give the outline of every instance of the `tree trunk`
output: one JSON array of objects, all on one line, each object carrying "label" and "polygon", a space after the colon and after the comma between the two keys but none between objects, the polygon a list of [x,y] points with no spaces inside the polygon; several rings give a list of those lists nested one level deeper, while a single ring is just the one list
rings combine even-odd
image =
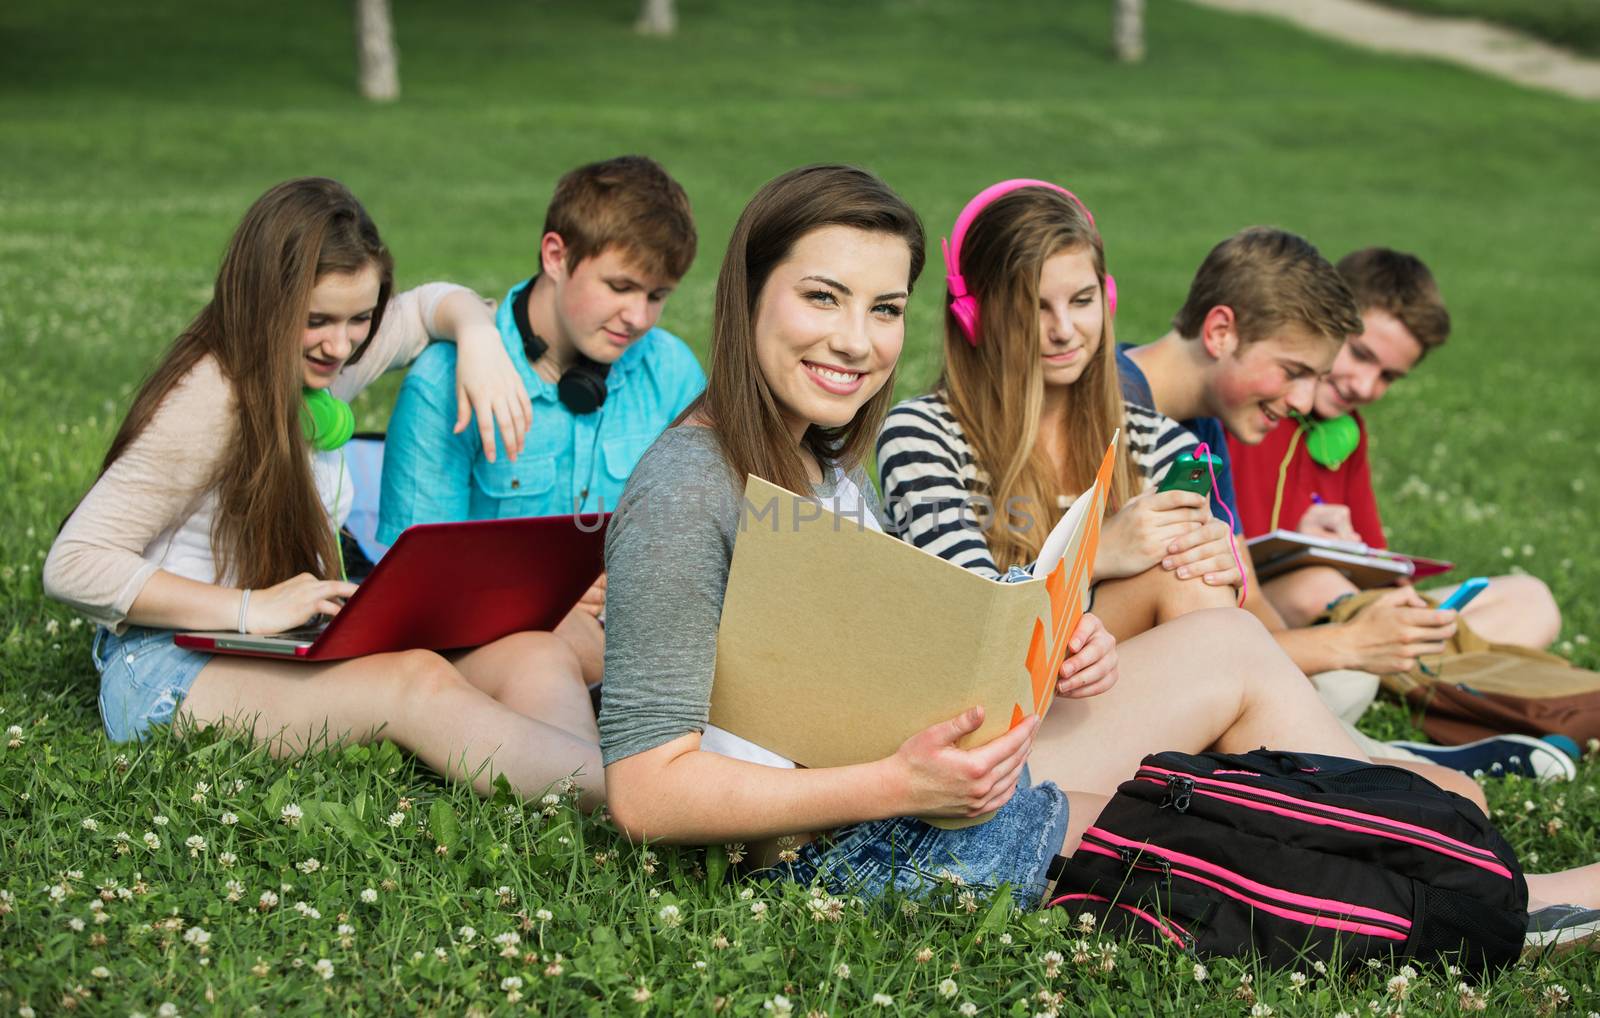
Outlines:
[{"label": "tree trunk", "polygon": [[635,25],[635,30],[641,34],[663,36],[672,36],[675,32],[677,19],[675,8],[675,0],[643,0],[639,18]]},{"label": "tree trunk", "polygon": [[1113,0],[1114,6],[1113,29],[1113,40],[1115,53],[1118,60],[1127,63],[1141,62],[1145,54],[1144,29],[1144,18],[1145,0]]},{"label": "tree trunk", "polygon": [[398,53],[395,43],[389,0],[355,0],[355,10],[360,88],[364,97],[375,102],[391,102],[399,98]]}]

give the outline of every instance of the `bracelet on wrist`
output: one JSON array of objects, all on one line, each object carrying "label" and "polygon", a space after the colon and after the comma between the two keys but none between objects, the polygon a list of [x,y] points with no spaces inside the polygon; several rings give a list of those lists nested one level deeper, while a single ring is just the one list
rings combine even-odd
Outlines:
[{"label": "bracelet on wrist", "polygon": [[248,632],[247,623],[247,615],[250,598],[252,591],[246,587],[242,592],[239,608],[237,623],[237,631],[241,634],[245,634]]}]

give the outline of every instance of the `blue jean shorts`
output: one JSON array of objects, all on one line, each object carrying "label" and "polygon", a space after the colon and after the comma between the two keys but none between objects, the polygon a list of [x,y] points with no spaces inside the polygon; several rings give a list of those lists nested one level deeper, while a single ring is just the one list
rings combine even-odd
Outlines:
[{"label": "blue jean shorts", "polygon": [[828,838],[815,840],[801,847],[796,862],[769,871],[807,885],[818,878],[833,894],[856,894],[871,901],[892,891],[918,898],[955,879],[982,894],[1009,883],[1018,905],[1027,910],[1037,907],[1047,889],[1047,872],[1066,835],[1069,800],[1053,782],[1032,785],[1025,768],[1017,791],[989,822],[950,831],[907,816],[866,822],[839,829]]},{"label": "blue jean shorts", "polygon": [[177,646],[173,641],[173,630],[131,626],[121,637],[102,627],[97,631],[92,647],[92,658],[101,678],[99,704],[106,733],[113,743],[141,739],[153,725],[171,723],[178,705],[212,656]]}]

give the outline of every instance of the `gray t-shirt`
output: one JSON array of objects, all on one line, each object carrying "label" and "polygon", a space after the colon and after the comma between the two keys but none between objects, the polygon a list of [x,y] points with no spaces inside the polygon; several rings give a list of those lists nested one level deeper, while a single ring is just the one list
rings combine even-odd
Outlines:
[{"label": "gray t-shirt", "polygon": [[[605,680],[599,726],[604,764],[609,764],[706,728],[715,669],[717,630],[743,503],[743,479],[734,477],[710,428],[685,425],[664,431],[636,465],[608,529],[606,541],[607,592]],[[828,508],[853,501],[832,474],[811,493]],[[881,524],[882,513],[874,490],[859,467],[847,477],[858,488],[872,519]]]}]

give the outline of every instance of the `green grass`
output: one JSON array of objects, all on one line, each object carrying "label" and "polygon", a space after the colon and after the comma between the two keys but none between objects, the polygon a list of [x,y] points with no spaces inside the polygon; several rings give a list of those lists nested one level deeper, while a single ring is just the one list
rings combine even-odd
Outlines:
[{"label": "green grass", "polygon": [[1428,0],[1379,0],[1388,5],[1428,14],[1475,18],[1503,24],[1560,45],[1591,55],[1600,55],[1600,0]]},{"label": "green grass", "polygon": [[[1267,23],[1165,2],[1150,5],[1150,61],[1132,69],[1107,60],[1109,3],[1021,0],[982,16],[956,0],[823,0],[802,6],[683,0],[681,36],[668,42],[633,36],[634,3],[483,3],[461,17],[440,4],[396,3],[406,97],[390,109],[355,99],[346,5],[155,2],[137,5],[82,2],[0,6],[0,281],[0,726],[20,726],[19,746],[0,741],[0,1010],[124,1015],[173,1002],[181,1013],[414,1011],[677,1012],[752,1014],[781,994],[801,1013],[874,1011],[947,1013],[964,1000],[986,1013],[1035,1014],[1058,992],[1062,1013],[1247,1014],[1239,976],[1275,1014],[1357,1012],[1386,997],[1387,970],[1293,987],[1288,974],[1217,962],[1200,984],[1183,958],[1124,944],[1112,970],[1074,962],[1061,915],[1040,920],[946,897],[909,915],[845,905],[839,923],[813,919],[804,891],[734,880],[701,851],[636,851],[598,820],[446,787],[388,747],[356,748],[290,763],[210,738],[111,747],[100,733],[86,627],[41,595],[38,568],[58,523],[87,485],[137,379],[206,297],[219,253],[246,204],[280,178],[313,171],[342,178],[368,203],[396,254],[402,283],[452,277],[496,296],[530,267],[540,210],[557,175],[580,161],[631,150],[656,154],[687,186],[696,205],[703,251],[664,319],[702,352],[720,249],[743,202],[764,179],[804,161],[856,160],[884,174],[941,233],[969,195],[999,177],[1037,174],[1073,185],[1097,211],[1122,292],[1121,337],[1157,336],[1208,246],[1244,224],[1270,221],[1310,235],[1331,255],[1380,242],[1422,252],[1439,273],[1457,321],[1457,338],[1372,414],[1378,485],[1395,544],[1458,559],[1461,576],[1522,568],[1547,578],[1567,612],[1561,648],[1590,668],[1600,583],[1593,278],[1600,251],[1594,178],[1600,110],[1445,68],[1360,53]],[[1516,781],[1490,788],[1498,820],[1534,869],[1600,858],[1600,764],[1588,761],[1574,785],[1546,790]],[[1487,983],[1489,1013],[1533,1014],[1560,983],[1578,1012],[1600,1008],[1590,961],[1580,956]],[[916,393],[937,371],[936,267],[913,302],[900,390]],[[1429,970],[1414,981],[1408,1012],[1461,1013],[1453,979]],[[363,398],[364,425],[382,424],[393,383]],[[1391,707],[1368,717],[1380,735],[1407,730]],[[1044,952],[1067,953],[1064,973],[1048,977]],[[287,803],[302,808],[298,828],[280,820]],[[492,937],[518,934],[511,958]]]}]

